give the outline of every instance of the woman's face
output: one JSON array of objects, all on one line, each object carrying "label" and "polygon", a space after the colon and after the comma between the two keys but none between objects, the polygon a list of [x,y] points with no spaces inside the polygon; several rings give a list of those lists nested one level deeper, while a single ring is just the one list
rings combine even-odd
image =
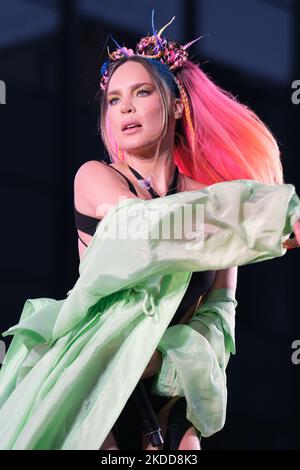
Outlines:
[{"label": "woman's face", "polygon": [[[160,137],[162,133],[163,113],[163,108],[160,97],[159,92],[147,71],[141,64],[132,61],[128,61],[116,69],[109,83],[107,96],[108,116],[113,134],[119,146],[129,153],[136,153],[143,154],[143,151],[151,150],[157,146]],[[136,127],[125,131],[123,127],[126,121],[132,121],[139,123],[140,127]]]}]

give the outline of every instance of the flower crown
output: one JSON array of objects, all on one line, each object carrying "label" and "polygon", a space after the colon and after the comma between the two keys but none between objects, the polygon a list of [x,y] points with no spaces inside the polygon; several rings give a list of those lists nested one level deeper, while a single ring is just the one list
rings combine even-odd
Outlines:
[{"label": "flower crown", "polygon": [[154,10],[152,10],[152,28],[153,32],[152,36],[148,36],[142,37],[136,46],[136,51],[120,46],[110,34],[111,38],[118,48],[110,54],[109,47],[107,47],[109,59],[103,63],[100,72],[100,88],[104,91],[109,75],[109,70],[112,63],[124,57],[129,57],[134,55],[143,57],[149,59],[156,60],[165,65],[173,72],[183,67],[184,63],[188,57],[187,49],[195,42],[203,37],[203,35],[184,45],[182,45],[174,41],[169,41],[165,38],[161,36],[162,32],[172,23],[175,17],[157,32],[154,25]]}]

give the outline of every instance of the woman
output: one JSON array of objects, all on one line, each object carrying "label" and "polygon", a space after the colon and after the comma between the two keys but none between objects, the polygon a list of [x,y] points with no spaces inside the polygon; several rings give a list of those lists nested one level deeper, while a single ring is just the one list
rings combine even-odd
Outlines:
[{"label": "woman", "polygon": [[[104,217],[111,206],[117,204],[119,197],[149,199],[183,191],[190,191],[204,188],[209,184],[225,180],[248,178],[268,183],[282,183],[283,179],[278,147],[270,132],[254,114],[212,83],[198,67],[188,60],[177,65],[174,72],[149,58],[150,46],[157,46],[161,33],[155,36],[155,30],[152,38],[143,38],[137,47],[140,55],[135,55],[125,48],[121,48],[111,56],[113,64],[106,76],[101,78],[101,134],[113,164],[106,166],[97,161],[86,162],[78,171],[75,180],[75,215],[78,232],[78,244],[80,259],[91,240],[99,221]],[[194,426],[186,420],[184,398],[174,399],[149,395],[158,415],[164,439],[168,430],[168,443],[158,448],[184,449],[200,449],[199,436]],[[221,270],[194,273],[183,301],[170,324],[188,322],[208,289],[230,288],[235,293],[237,280],[237,266]],[[114,436],[118,437],[119,445],[131,448],[138,446],[138,433],[142,434],[141,425],[135,418],[136,406],[132,396],[101,449],[117,449],[118,445]],[[141,379],[148,379],[159,373],[162,363],[161,351],[156,350]],[[142,447],[147,450],[154,448],[144,435]],[[136,438],[127,439],[129,421],[132,434],[137,427]],[[150,393],[151,379],[142,381]],[[179,57],[172,56],[170,61],[174,64]],[[182,169],[174,183],[177,168]],[[176,71],[177,81],[171,76]],[[183,89],[188,89],[189,99]],[[285,246],[296,243],[288,241]],[[170,411],[173,420],[169,422]],[[264,154],[264,160],[258,157]]]},{"label": "woman", "polygon": [[[300,202],[292,185],[283,184],[278,149],[270,133],[254,114],[212,84],[196,65],[187,60],[186,47],[165,40],[155,29],[152,37],[142,39],[137,49],[144,57],[136,57],[125,48],[110,55],[110,62],[102,67],[101,131],[104,142],[114,162],[110,166],[94,160],[86,163],[77,171],[74,187],[80,258],[79,278],[65,299],[26,299],[19,322],[1,335],[14,335],[0,371],[0,449],[114,449],[133,445],[125,439],[130,432],[136,433],[132,440],[144,449],[152,449],[150,437],[144,436],[131,395],[141,377],[158,417],[167,449],[200,449],[199,437],[212,435],[224,426],[227,393],[225,371],[230,355],[235,352],[234,335],[235,294],[237,266],[283,255],[286,247],[299,247]],[[175,231],[182,225],[178,218],[186,207],[183,215],[188,229],[179,238]],[[173,217],[168,233],[151,237]],[[202,225],[197,218],[197,207],[204,208]],[[125,220],[130,231],[122,238],[122,229]],[[295,239],[286,239],[294,231]],[[189,208],[196,208],[196,218]],[[145,229],[146,237],[139,236]]]}]

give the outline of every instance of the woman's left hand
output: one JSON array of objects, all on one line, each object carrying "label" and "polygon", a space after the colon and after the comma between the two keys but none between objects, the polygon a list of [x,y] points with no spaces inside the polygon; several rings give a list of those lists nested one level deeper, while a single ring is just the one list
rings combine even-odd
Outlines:
[{"label": "woman's left hand", "polygon": [[295,237],[290,239],[287,239],[284,243],[283,241],[283,246],[288,249],[292,249],[295,248],[300,247],[300,219],[293,225],[293,229]]}]

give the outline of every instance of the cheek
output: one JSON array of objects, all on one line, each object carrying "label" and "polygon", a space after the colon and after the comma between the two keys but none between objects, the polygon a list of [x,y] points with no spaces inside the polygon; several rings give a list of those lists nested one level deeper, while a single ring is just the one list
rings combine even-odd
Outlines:
[{"label": "cheek", "polygon": [[151,100],[148,101],[147,104],[142,107],[142,109],[141,116],[143,120],[146,127],[149,125],[153,128],[161,128],[163,116],[163,108],[159,98]]},{"label": "cheek", "polygon": [[144,113],[145,115],[158,116],[162,115],[163,110],[162,105],[159,99],[160,98],[154,98],[147,101],[146,105],[143,106]]},{"label": "cheek", "polygon": [[114,112],[113,106],[112,108],[109,108],[107,112],[107,118],[113,131],[119,130],[118,129],[120,125],[120,116],[119,118],[116,112]]}]

